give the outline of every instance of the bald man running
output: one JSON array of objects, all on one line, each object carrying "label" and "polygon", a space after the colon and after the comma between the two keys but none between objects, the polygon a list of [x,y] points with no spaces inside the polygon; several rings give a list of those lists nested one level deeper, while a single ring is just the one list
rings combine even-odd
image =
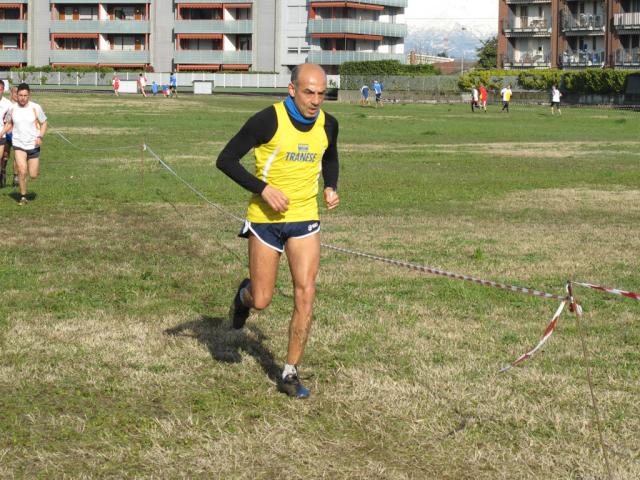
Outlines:
[{"label": "bald man running", "polygon": [[[232,306],[233,328],[243,328],[251,309],[262,310],[270,304],[274,291],[279,261],[282,251],[286,252],[294,288],[294,308],[289,327],[288,351],[279,388],[290,396],[304,399],[311,394],[302,384],[298,375],[298,369],[310,331],[320,257],[320,225],[317,200],[318,180],[321,173],[324,181],[324,200],[328,210],[337,207],[338,158],[337,147],[338,123],[335,118],[321,110],[327,88],[326,74],[320,66],[313,64],[303,64],[294,68],[288,88],[289,94],[285,101],[277,103],[255,114],[230,141],[219,155],[216,166],[237,183],[253,193],[240,236],[248,238],[249,274],[239,285]],[[250,173],[240,163],[240,159],[255,147],[255,175]]]}]

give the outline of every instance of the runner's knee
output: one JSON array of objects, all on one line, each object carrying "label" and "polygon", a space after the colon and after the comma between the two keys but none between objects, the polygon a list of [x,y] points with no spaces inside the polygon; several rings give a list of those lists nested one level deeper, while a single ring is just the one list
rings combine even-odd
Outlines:
[{"label": "runner's knee", "polygon": [[297,306],[302,307],[310,308],[313,304],[315,297],[316,292],[316,288],[314,282],[309,284],[295,287],[295,301]]},{"label": "runner's knee", "polygon": [[270,304],[272,300],[272,294],[261,293],[257,292],[252,292],[253,298],[253,308],[256,310],[263,310],[267,308]]}]

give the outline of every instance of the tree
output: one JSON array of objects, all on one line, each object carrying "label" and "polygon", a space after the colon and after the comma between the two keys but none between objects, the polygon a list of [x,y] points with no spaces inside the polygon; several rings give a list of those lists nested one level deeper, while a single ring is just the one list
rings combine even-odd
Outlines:
[{"label": "tree", "polygon": [[497,35],[485,41],[482,41],[482,46],[476,49],[478,60],[478,67],[483,68],[496,68],[497,62]]}]

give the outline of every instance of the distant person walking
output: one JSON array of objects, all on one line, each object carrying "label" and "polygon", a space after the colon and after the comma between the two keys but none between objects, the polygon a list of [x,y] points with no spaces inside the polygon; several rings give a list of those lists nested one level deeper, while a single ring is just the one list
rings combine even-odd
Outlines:
[{"label": "distant person walking", "polygon": [[479,93],[478,89],[474,86],[472,87],[471,98],[471,110],[473,114],[475,112],[475,108],[479,108]]},{"label": "distant person walking", "polygon": [[47,130],[47,118],[39,104],[30,101],[30,88],[26,83],[22,83],[17,88],[18,98],[17,104],[12,105],[5,118],[5,124],[0,133],[0,137],[6,134],[9,130],[13,129],[13,145],[19,178],[20,200],[19,205],[27,205],[27,173],[31,179],[37,179],[39,172],[39,159],[42,140]]},{"label": "distant person walking", "polygon": [[153,96],[157,96],[158,92],[158,86],[155,80],[154,82],[153,80],[152,85],[152,92]]},{"label": "distant person walking", "polygon": [[479,84],[479,92],[480,106],[486,114],[487,110],[487,106],[488,94],[486,88],[483,84]]},{"label": "distant person walking", "polygon": [[551,89],[551,114],[554,115],[554,108],[555,108],[560,116],[562,115],[560,107],[560,100],[562,96],[562,94],[559,90],[554,84]]},{"label": "distant person walking", "polygon": [[[6,132],[6,142],[2,157],[2,162],[7,163],[9,158],[13,143],[12,142],[13,136],[13,132]],[[19,185],[18,171],[14,153],[13,164],[13,178],[12,187],[18,187]],[[12,105],[16,105],[18,101],[17,86],[12,86],[10,89],[10,101]]]},{"label": "distant person walking", "polygon": [[141,94],[146,98],[147,96],[145,90],[145,88],[147,84],[147,80],[146,76],[142,73],[140,73],[138,79],[138,84]]},{"label": "distant person walking", "polygon": [[383,88],[382,84],[377,81],[379,80],[374,80],[373,86],[374,94],[375,92],[376,109],[378,106],[382,107],[383,105],[382,96]]},{"label": "distant person walking", "polygon": [[112,85],[114,93],[117,96],[119,96],[120,80],[118,76],[119,75],[114,75],[112,79]]},{"label": "distant person walking", "polygon": [[369,86],[367,85],[363,85],[360,90],[361,94],[361,100],[360,102],[363,107],[365,104],[370,105],[369,94]]},{"label": "distant person walking", "polygon": [[503,107],[501,111],[505,111],[505,109],[508,114],[509,112],[509,106],[512,95],[511,85],[510,84],[506,87],[505,87],[501,90],[501,94],[503,102]]},{"label": "distant person walking", "polygon": [[171,72],[171,74],[169,78],[170,94],[171,97],[177,98],[178,94],[177,93],[177,77],[175,72]]},{"label": "distant person walking", "polygon": [[[5,158],[4,151],[6,149],[11,149],[10,145],[7,145],[7,133],[2,130],[3,134],[0,139],[0,188],[4,188],[6,185],[6,168],[8,161],[8,153]],[[12,105],[9,99],[4,97],[4,93],[5,87],[4,80],[0,79],[0,128],[4,128],[4,120],[7,113]],[[15,173],[15,165],[14,167],[14,175]]]}]

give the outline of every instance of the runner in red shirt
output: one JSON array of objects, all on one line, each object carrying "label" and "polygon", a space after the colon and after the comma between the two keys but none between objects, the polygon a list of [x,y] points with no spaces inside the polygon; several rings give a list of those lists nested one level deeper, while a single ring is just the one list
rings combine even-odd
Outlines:
[{"label": "runner in red shirt", "polygon": [[114,94],[119,97],[120,78],[116,75],[115,74],[112,80],[112,83]]},{"label": "runner in red shirt", "polygon": [[487,98],[488,96],[487,91],[484,85],[480,83],[479,88],[479,95],[481,109],[482,108],[486,114],[487,110],[486,106],[487,104]]}]

